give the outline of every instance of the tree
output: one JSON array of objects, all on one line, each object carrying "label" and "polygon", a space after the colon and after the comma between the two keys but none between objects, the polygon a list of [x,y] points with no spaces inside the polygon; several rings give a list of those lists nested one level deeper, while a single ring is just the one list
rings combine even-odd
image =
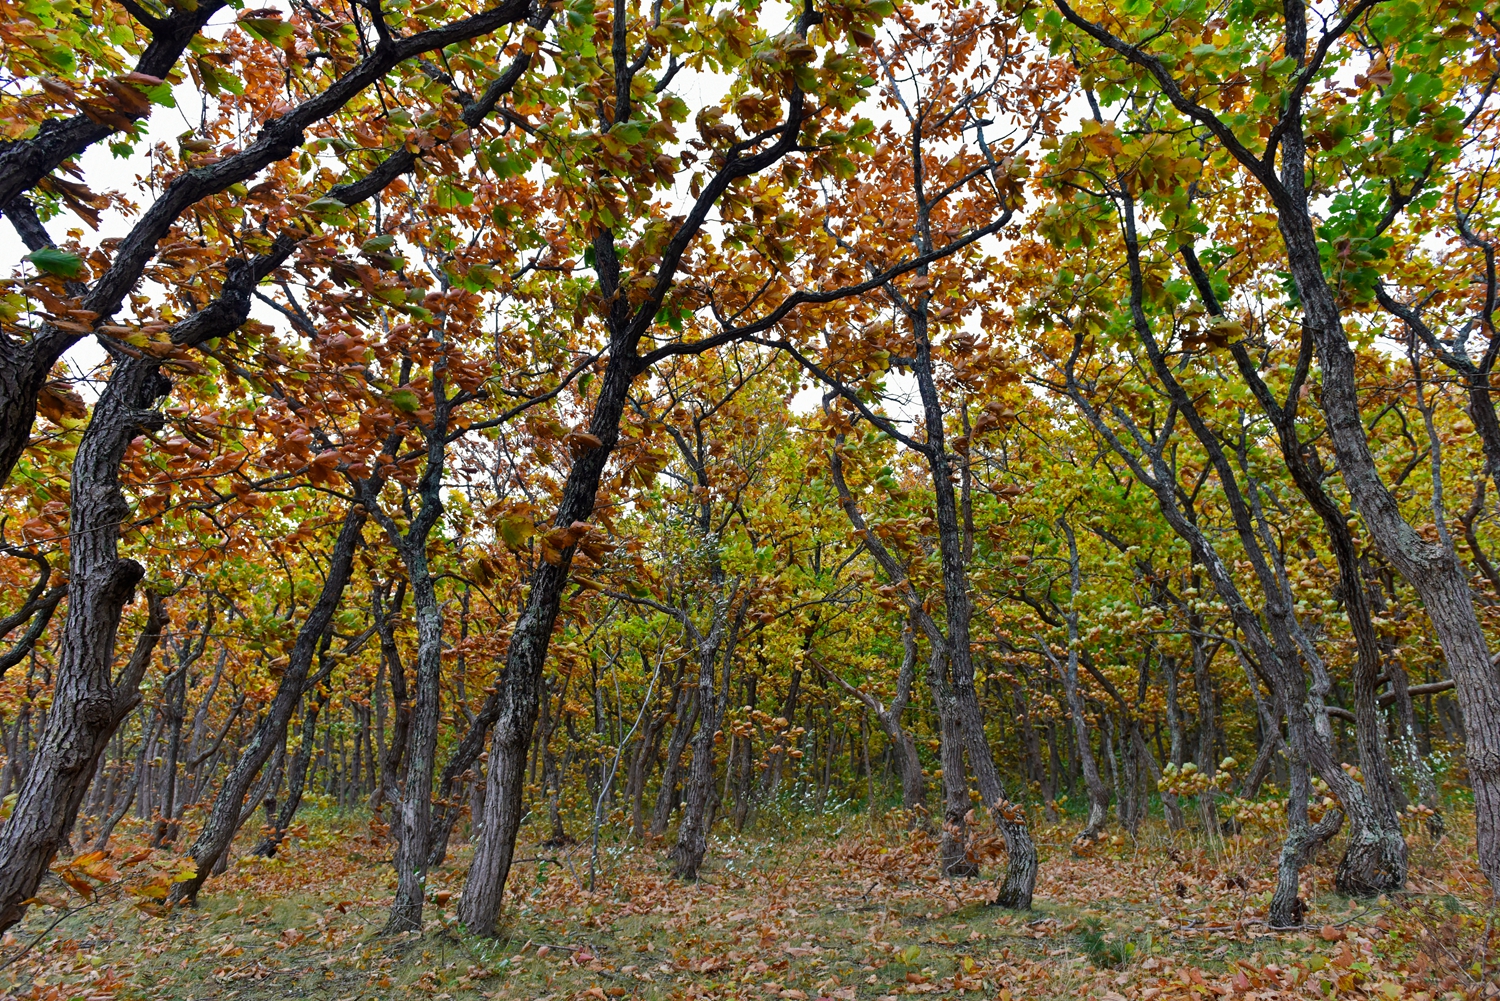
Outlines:
[{"label": "tree", "polygon": [[[1397,137],[1391,155],[1373,145],[1352,152],[1356,170],[1344,184],[1338,223],[1319,234],[1310,182],[1336,184],[1342,169],[1338,155],[1316,159],[1325,142],[1318,125],[1341,131],[1351,123],[1336,93],[1318,100],[1312,87],[1346,66],[1365,65],[1371,75],[1432,73],[1469,38],[1463,29],[1445,36],[1438,22],[1418,21],[1416,11],[1367,0],[1340,6],[1315,39],[1309,35],[1307,6],[1298,3],[1264,13],[1282,20],[1281,36],[1273,42],[1258,31],[1262,16],[1250,10],[1211,25],[1195,13],[1166,8],[1114,20],[1114,28],[1060,0],[1042,20],[1054,36],[1085,47],[1079,56],[1107,87],[1105,100],[1134,93],[1160,95],[1144,125],[1153,131],[1169,131],[1180,123],[1249,176],[1271,203],[1302,317],[1321,363],[1321,403],[1343,483],[1381,552],[1420,595],[1454,677],[1464,711],[1470,774],[1475,792],[1481,866],[1493,886],[1500,886],[1500,676],[1492,662],[1464,569],[1452,548],[1418,535],[1378,468],[1364,424],[1354,350],[1347,329],[1349,291],[1368,297],[1373,269],[1345,268],[1374,260],[1386,216],[1397,216],[1432,159],[1452,159],[1463,130],[1463,112],[1438,105]],[[1462,28],[1471,16],[1463,6],[1446,8],[1439,21]],[[1194,51],[1188,42],[1202,31],[1215,32],[1212,53]],[[1256,99],[1239,67],[1254,67],[1264,93]],[[1365,38],[1376,44],[1373,56],[1350,41]],[[1330,153],[1341,142],[1329,131]],[[1387,180],[1386,163],[1397,169]]]}]

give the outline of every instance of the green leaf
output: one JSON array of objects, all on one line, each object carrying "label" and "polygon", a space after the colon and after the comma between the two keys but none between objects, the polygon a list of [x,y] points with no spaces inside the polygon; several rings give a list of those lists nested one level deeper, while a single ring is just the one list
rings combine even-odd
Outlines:
[{"label": "green leaf", "polygon": [[414,413],[420,406],[420,399],[410,388],[400,388],[387,394],[387,400],[398,409],[408,413]]},{"label": "green leaf", "polygon": [[530,520],[514,515],[498,519],[495,525],[496,530],[506,546],[514,550],[522,547],[531,536],[535,534],[535,527]]},{"label": "green leaf", "polygon": [[254,37],[273,43],[277,43],[294,35],[295,31],[294,27],[288,23],[275,18],[266,18],[256,17],[241,20],[236,23]]},{"label": "green leaf", "polygon": [[23,259],[29,261],[40,270],[46,273],[66,279],[78,278],[83,268],[83,261],[78,255],[55,248],[47,247],[27,255]]}]

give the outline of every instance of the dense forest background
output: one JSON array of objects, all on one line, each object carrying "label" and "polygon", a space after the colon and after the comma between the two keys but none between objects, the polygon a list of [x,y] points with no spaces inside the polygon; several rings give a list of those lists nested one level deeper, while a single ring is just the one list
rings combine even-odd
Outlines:
[{"label": "dense forest background", "polygon": [[[507,975],[517,996],[957,993],[1246,994],[1491,997],[1498,986],[1493,894],[1500,885],[1500,422],[1495,409],[1500,74],[1494,13],[1476,0],[972,2],[295,1],[257,9],[221,0],[0,0],[0,202],[10,253],[0,291],[0,962],[18,997],[248,995],[206,955],[215,928],[280,928],[279,949],[325,949],[327,970],[388,968],[378,989],[500,991]],[[701,927],[672,963],[628,966],[585,933],[607,918],[646,953]],[[884,910],[846,972],[817,958],[873,900]],[[469,952],[458,985],[425,943]],[[980,942],[939,970],[921,950]]]}]

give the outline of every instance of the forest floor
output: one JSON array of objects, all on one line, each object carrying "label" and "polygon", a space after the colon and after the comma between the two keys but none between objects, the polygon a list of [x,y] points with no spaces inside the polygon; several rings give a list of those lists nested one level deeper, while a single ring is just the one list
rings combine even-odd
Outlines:
[{"label": "forest floor", "polygon": [[780,833],[716,838],[703,881],[685,886],[668,875],[664,846],[605,845],[593,893],[588,890],[589,847],[523,846],[508,897],[504,939],[487,943],[459,935],[452,913],[467,864],[467,847],[431,877],[429,924],[422,937],[381,937],[391,886],[388,842],[359,820],[313,811],[301,836],[276,861],[244,861],[206,887],[199,908],[162,914],[154,904],[175,870],[169,853],[127,858],[133,830],[122,831],[124,848],[100,863],[85,857],[64,873],[82,892],[51,880],[25,921],[0,943],[0,999],[321,999],[335,1001],[420,997],[605,1001],[614,998],[888,999],[918,995],[992,999],[1089,998],[1124,1001],[1365,997],[1387,1001],[1468,1001],[1500,997],[1500,936],[1464,831],[1436,843],[1413,834],[1409,892],[1357,903],[1331,893],[1338,843],[1304,874],[1311,909],[1305,931],[1274,934],[1262,924],[1277,844],[1269,838],[1206,839],[1147,828],[1137,839],[1109,838],[1084,857],[1071,852],[1067,826],[1037,831],[1043,861],[1033,912],[1017,913],[986,906],[996,887],[989,879],[946,881],[933,877],[933,840],[852,816],[760,824]]}]

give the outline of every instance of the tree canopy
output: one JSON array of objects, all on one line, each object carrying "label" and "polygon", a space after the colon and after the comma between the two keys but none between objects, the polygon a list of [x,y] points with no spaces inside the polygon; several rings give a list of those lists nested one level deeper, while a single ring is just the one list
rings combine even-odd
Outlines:
[{"label": "tree canopy", "polygon": [[[1500,420],[1495,410],[1499,41],[1492,11],[1473,0],[1087,2],[1063,0],[804,0],[797,4],[576,0],[296,0],[252,10],[238,0],[0,1],[0,213],[15,236],[0,284],[0,929],[33,925],[54,876],[84,898],[128,882],[137,907],[160,916],[197,903],[240,858],[273,858],[306,836],[308,809],[361,819],[388,853],[385,933],[420,933],[435,917],[479,940],[503,934],[527,846],[579,846],[589,892],[611,863],[600,845],[639,844],[683,882],[714,871],[731,831],[774,841],[787,817],[860,811],[907,835],[942,881],[994,876],[983,900],[1022,913],[1047,899],[1048,866],[1077,864],[1156,831],[1180,844],[1249,839],[1271,846],[1248,912],[1271,931],[1304,926],[1320,851],[1339,895],[1368,902],[1414,891],[1412,852],[1447,838],[1484,907],[1500,884]],[[134,843],[161,863],[147,879],[112,868]],[[434,891],[435,874],[457,865],[462,889]]]}]

